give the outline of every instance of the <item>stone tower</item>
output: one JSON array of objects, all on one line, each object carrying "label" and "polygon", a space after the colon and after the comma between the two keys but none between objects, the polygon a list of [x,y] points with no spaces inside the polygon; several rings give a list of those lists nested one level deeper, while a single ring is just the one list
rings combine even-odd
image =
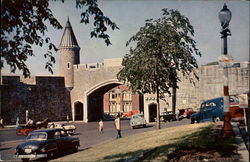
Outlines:
[{"label": "stone tower", "polygon": [[59,69],[59,74],[60,76],[64,76],[65,80],[65,87],[66,87],[71,90],[73,88],[74,84],[74,76],[73,65],[75,64],[79,64],[80,62],[80,56],[79,54],[80,48],[78,45],[77,41],[70,23],[69,18],[68,18],[64,31],[59,47],[60,58]]}]

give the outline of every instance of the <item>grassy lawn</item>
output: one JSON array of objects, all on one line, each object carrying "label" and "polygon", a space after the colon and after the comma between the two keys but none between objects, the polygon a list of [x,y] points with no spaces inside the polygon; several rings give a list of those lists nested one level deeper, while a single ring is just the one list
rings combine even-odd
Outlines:
[{"label": "grassy lawn", "polygon": [[[193,161],[191,162],[198,161],[237,161],[241,158],[239,154],[237,154],[237,145],[235,144],[235,140],[234,136],[225,138],[219,135],[222,128],[222,123],[218,124],[214,124],[210,123],[210,125],[205,125],[194,132],[190,134],[186,135],[180,139],[177,139],[175,143],[168,145],[158,147],[155,151],[148,155],[143,158],[143,160],[156,161]],[[169,152],[169,148],[172,144],[174,150],[173,152]]]},{"label": "grassy lawn", "polygon": [[[168,128],[146,132],[125,137],[105,143],[99,144],[101,145],[96,145],[89,149],[54,160],[57,161],[116,161],[121,161],[132,158],[136,155],[140,154],[142,152],[146,152],[152,150],[144,156],[149,160],[167,160],[168,156],[172,154],[178,149],[186,145],[190,145],[199,133],[205,130],[202,134],[203,136],[207,133],[206,131],[211,131],[211,123],[203,123],[199,124],[195,124]],[[198,138],[196,143],[202,142],[202,138]],[[208,143],[215,141],[204,141]],[[194,137],[193,139],[189,137]]]}]

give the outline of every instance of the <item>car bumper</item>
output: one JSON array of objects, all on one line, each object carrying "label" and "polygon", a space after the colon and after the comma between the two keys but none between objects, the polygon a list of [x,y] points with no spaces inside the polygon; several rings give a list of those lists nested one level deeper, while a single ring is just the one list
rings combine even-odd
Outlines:
[{"label": "car bumper", "polygon": [[14,155],[14,158],[40,158],[47,157],[47,154],[31,154],[27,155]]},{"label": "car bumper", "polygon": [[133,123],[132,125],[131,123],[131,127],[139,126],[143,126],[147,124],[145,123]]},{"label": "car bumper", "polygon": [[68,130],[64,130],[68,133],[74,133],[75,131],[75,129],[70,129]]}]

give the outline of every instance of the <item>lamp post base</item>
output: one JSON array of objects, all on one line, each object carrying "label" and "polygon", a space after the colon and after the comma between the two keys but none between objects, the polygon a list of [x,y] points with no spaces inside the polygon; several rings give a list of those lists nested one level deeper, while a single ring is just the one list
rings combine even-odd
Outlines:
[{"label": "lamp post base", "polygon": [[224,112],[224,124],[222,130],[222,136],[225,137],[229,137],[233,135],[234,135],[234,131],[233,130],[230,121],[231,123],[231,116],[229,112]]}]

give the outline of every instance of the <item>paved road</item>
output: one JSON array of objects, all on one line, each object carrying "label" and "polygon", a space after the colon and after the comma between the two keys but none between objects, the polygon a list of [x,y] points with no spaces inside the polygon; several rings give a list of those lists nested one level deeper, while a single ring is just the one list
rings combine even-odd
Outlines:
[{"label": "paved road", "polygon": [[[114,121],[105,121],[104,124],[104,133],[99,135],[98,130],[98,122],[80,123],[74,123],[77,127],[75,136],[79,137],[81,146],[79,147],[79,151],[82,151],[95,145],[104,142],[115,139],[117,134],[116,130],[115,129]],[[15,153],[15,148],[17,145],[25,140],[25,136],[17,136],[15,133],[15,128],[3,128],[5,129],[0,129],[0,143],[1,141],[0,150],[0,162],[1,160],[8,161],[21,161],[18,159],[13,159],[14,151]],[[156,129],[156,127],[154,123],[150,124],[145,128],[143,128],[131,129],[129,125],[129,120],[122,120],[121,125],[122,123],[122,135],[123,137],[142,132],[149,131],[155,129]],[[179,125],[185,125],[190,123],[190,121],[188,120],[183,120],[181,121],[169,122],[161,124],[162,128],[178,126]]]}]

